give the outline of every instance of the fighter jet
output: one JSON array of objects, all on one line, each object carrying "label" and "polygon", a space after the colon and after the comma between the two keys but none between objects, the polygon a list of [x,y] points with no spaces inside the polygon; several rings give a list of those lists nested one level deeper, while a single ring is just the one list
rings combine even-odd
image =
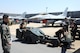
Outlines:
[{"label": "fighter jet", "polygon": [[46,24],[44,25],[52,24],[53,27],[53,24],[62,24],[62,23],[65,18],[69,18],[68,19],[71,17],[67,17],[67,12],[68,8],[66,8],[62,14],[58,15],[54,15],[46,13],[47,14],[41,14],[28,18],[31,20],[35,20],[42,21],[40,22]]}]

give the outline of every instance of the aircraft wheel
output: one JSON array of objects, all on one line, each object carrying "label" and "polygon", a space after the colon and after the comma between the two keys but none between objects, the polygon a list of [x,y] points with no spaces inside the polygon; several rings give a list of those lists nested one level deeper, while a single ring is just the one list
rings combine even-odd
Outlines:
[{"label": "aircraft wheel", "polygon": [[62,26],[62,24],[59,25]]},{"label": "aircraft wheel", "polygon": [[52,23],[52,26],[54,26],[54,23]]},{"label": "aircraft wheel", "polygon": [[52,26],[54,26],[54,22],[53,21]]}]

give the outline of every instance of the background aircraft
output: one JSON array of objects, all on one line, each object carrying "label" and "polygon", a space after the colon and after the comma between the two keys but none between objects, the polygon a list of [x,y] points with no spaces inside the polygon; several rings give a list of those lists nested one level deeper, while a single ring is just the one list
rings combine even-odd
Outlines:
[{"label": "background aircraft", "polygon": [[23,13],[19,16],[9,16],[9,18],[16,19],[27,19],[25,18],[26,12]]},{"label": "background aircraft", "polygon": [[54,24],[58,24],[62,25],[63,20],[66,18],[70,19],[69,18],[71,17],[67,17],[67,12],[68,8],[66,8],[62,14],[58,15],[54,15],[46,13],[45,14],[41,14],[28,18],[28,20],[34,20],[41,21],[39,22],[46,24],[44,25],[52,24],[53,27]]},{"label": "background aircraft", "polygon": [[[13,16],[8,14],[10,19],[10,23],[12,24],[15,23],[16,24],[21,22],[21,19],[25,19],[26,20],[28,18],[25,18],[26,14],[26,12],[22,13],[22,14],[18,16],[14,16],[18,14],[13,15]],[[5,14],[0,15],[0,24],[2,21],[2,16],[7,13],[3,13]]]}]

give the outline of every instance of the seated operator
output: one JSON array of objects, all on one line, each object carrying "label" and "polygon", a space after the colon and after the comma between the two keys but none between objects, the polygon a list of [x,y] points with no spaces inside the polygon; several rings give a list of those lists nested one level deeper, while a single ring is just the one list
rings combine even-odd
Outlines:
[{"label": "seated operator", "polygon": [[27,25],[27,22],[26,24],[25,19],[22,19],[22,23],[20,25],[20,29],[25,29]]}]

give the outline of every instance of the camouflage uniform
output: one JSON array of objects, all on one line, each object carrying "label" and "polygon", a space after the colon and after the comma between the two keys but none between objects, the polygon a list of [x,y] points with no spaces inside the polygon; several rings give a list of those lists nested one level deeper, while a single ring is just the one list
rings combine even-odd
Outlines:
[{"label": "camouflage uniform", "polygon": [[10,40],[11,42],[11,37],[9,27],[7,24],[8,23],[3,22],[0,26],[1,37],[2,43],[3,53],[10,53],[11,44],[10,46],[9,44]]}]

